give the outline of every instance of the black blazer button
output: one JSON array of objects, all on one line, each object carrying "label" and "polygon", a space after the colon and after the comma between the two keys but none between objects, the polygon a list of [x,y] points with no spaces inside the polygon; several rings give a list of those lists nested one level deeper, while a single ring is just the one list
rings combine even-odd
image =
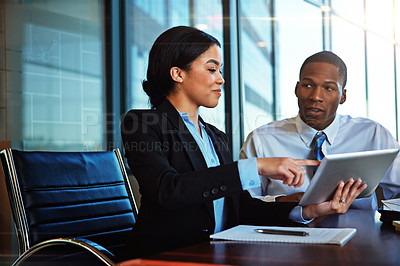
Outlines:
[{"label": "black blazer button", "polygon": [[210,194],[210,192],[208,191],[204,191],[206,192],[203,192],[202,196],[205,198],[209,196]]},{"label": "black blazer button", "polygon": [[221,191],[226,191],[227,190],[227,186],[225,185],[221,185],[220,188]]},{"label": "black blazer button", "polygon": [[213,188],[211,191],[212,194],[215,195],[219,192],[219,189],[217,188]]}]

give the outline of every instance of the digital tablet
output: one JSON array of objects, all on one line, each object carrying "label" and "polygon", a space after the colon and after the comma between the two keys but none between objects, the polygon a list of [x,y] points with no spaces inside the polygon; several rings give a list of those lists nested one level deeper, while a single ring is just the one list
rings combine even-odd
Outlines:
[{"label": "digital tablet", "polygon": [[373,194],[376,188],[396,157],[400,149],[387,149],[385,150],[368,151],[351,153],[328,155],[325,156],[312,179],[299,204],[299,205],[304,206],[321,203],[332,199],[337,187],[341,181],[347,182],[351,177],[355,180],[360,178],[369,186],[357,197],[359,198],[368,197]]}]

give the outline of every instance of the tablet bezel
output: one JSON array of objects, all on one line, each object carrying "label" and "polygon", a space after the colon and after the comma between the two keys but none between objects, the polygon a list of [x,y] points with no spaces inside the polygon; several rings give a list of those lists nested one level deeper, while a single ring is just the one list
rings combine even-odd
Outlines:
[{"label": "tablet bezel", "polygon": [[326,155],[317,170],[302,198],[298,205],[304,206],[321,203],[328,200],[332,199],[337,187],[341,181],[347,182],[351,177],[355,180],[360,177],[368,186],[357,198],[369,197],[373,193],[395,159],[400,149],[386,149],[384,150],[380,150],[357,152],[340,154]]}]

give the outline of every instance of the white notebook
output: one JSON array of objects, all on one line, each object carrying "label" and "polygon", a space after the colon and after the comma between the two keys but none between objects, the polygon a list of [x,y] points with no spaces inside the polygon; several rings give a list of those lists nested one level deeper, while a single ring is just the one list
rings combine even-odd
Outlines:
[{"label": "white notebook", "polygon": [[[339,245],[342,246],[356,234],[356,228],[318,228],[296,227],[259,226],[240,225],[209,236],[214,239],[238,241],[255,242],[269,242],[292,243],[330,244]],[[301,231],[308,233],[306,236],[282,235],[278,234],[268,234],[256,232],[255,229],[273,229],[278,230]]]}]

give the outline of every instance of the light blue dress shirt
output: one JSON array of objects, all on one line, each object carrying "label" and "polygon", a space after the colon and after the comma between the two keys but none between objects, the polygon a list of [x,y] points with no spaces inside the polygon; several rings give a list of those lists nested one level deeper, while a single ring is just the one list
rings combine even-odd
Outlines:
[{"label": "light blue dress shirt", "polygon": [[[194,138],[200,149],[208,167],[212,167],[219,166],[220,162],[215,150],[211,139],[207,133],[203,124],[199,121],[201,131],[201,135],[191,120],[190,122],[188,113],[183,113],[178,111],[184,122],[186,126]],[[257,169],[257,165],[256,158],[249,158],[251,159],[240,160],[238,163],[239,174],[243,190],[260,187],[260,180]],[[222,231],[225,227],[225,220],[226,216],[224,212],[224,198],[223,197],[213,201],[215,221],[215,226],[214,233]]]},{"label": "light blue dress shirt", "polygon": [[[280,157],[303,158],[311,158],[312,146],[312,141],[317,131],[308,125],[298,116],[291,118],[272,122],[262,126],[250,133],[240,153],[240,158],[261,157]],[[374,150],[400,148],[399,144],[389,131],[379,124],[369,119],[363,118],[354,118],[350,116],[337,114],[334,120],[328,127],[323,130],[327,137],[326,141],[322,145],[322,151],[325,155]],[[250,191],[252,196],[258,198],[268,201],[270,197],[274,197],[277,195],[288,195],[293,193],[306,191],[312,178],[312,171],[311,167],[306,167],[306,177],[303,185],[299,188],[295,188],[284,185],[278,180],[271,179],[265,176],[261,176],[261,187]],[[400,197],[400,154],[385,175],[380,184],[386,199]],[[377,206],[377,201],[374,193],[372,196],[367,198],[357,199],[353,202],[351,208],[376,210]]]}]

